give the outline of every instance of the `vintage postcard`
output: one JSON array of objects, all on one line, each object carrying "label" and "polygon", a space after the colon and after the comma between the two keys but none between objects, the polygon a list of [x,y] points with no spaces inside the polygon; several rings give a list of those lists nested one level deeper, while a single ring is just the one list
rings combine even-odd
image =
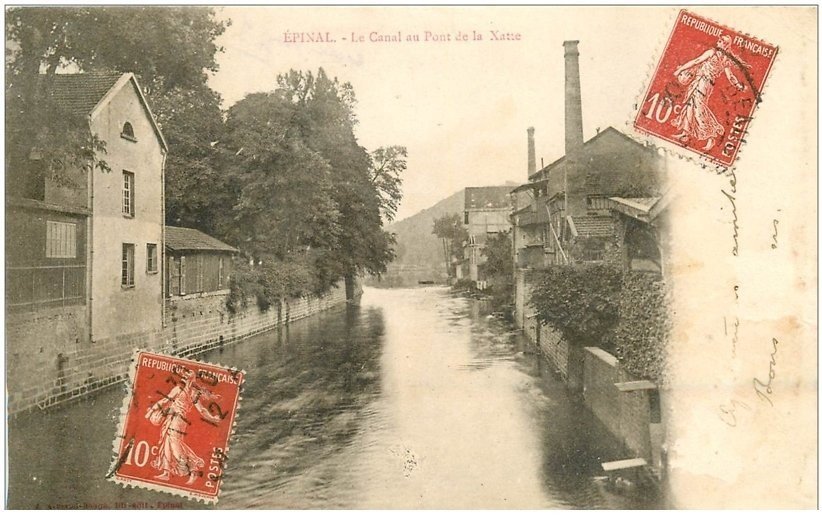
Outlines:
[{"label": "vintage postcard", "polygon": [[818,180],[818,9],[813,6],[9,6],[5,7],[5,355],[7,483],[4,506],[13,509],[344,509],[808,509],[818,507],[817,202]]}]

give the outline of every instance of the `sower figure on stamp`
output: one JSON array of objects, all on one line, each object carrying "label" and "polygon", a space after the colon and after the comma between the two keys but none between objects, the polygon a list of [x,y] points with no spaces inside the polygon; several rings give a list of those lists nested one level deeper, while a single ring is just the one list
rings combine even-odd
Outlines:
[{"label": "sower figure on stamp", "polygon": [[213,400],[218,397],[197,383],[194,371],[185,369],[181,374],[181,380],[168,394],[149,408],[146,417],[155,425],[163,425],[157,456],[150,465],[162,472],[154,477],[159,480],[169,480],[171,474],[189,477],[187,484],[193,484],[205,463],[184,441],[191,423],[187,416],[193,407],[207,421],[216,424],[220,422],[220,418],[214,416],[202,405],[203,401]]},{"label": "sower figure on stamp", "polygon": [[709,49],[697,57],[681,65],[674,71],[674,75],[681,84],[688,84],[685,100],[681,113],[671,122],[680,132],[672,138],[686,142],[693,138],[700,141],[707,141],[702,150],[709,151],[715,146],[715,138],[721,136],[725,131],[708,105],[717,78],[723,72],[731,84],[739,91],[744,91],[745,87],[731,71],[731,66],[746,67],[748,66],[730,52],[731,36],[724,35],[718,39],[715,49]]}]

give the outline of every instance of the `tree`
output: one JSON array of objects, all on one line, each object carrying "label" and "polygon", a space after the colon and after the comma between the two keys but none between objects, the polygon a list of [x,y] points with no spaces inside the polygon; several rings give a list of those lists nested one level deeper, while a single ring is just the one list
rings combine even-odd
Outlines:
[{"label": "tree", "polygon": [[459,214],[450,214],[435,219],[433,225],[432,233],[442,240],[443,246],[443,253],[448,276],[451,277],[454,273],[452,265],[452,260],[456,265],[460,265],[464,259],[463,247],[468,240],[468,233],[462,224]]},{"label": "tree", "polygon": [[[348,279],[361,272],[376,274],[385,272],[387,263],[393,259],[393,236],[383,231],[382,206],[396,207],[396,200],[391,204],[391,199],[398,198],[398,183],[393,196],[383,197],[377,184],[385,179],[378,176],[375,181],[373,170],[375,163],[367,151],[358,145],[354,132],[357,121],[355,111],[356,99],[352,85],[328,77],[322,68],[316,73],[292,71],[278,77],[278,95],[294,102],[301,111],[293,118],[307,146],[328,161],[333,185],[330,194],[337,207],[341,227],[337,245],[325,254],[325,261],[317,262],[325,268],[333,268]],[[404,168],[402,160],[397,159],[405,148],[395,147],[392,166],[396,173],[385,172],[387,176],[398,175]]]},{"label": "tree", "polygon": [[233,152],[230,166],[225,167],[229,177],[240,190],[233,208],[233,220],[223,234],[256,259],[271,256],[281,260],[291,253],[308,247],[326,249],[335,248],[340,233],[339,214],[336,204],[331,197],[332,190],[331,167],[325,159],[306,145],[295,122],[300,118],[299,109],[288,99],[277,93],[260,93],[247,96],[229,110],[225,136],[227,151]]},{"label": "tree", "polygon": [[155,91],[152,97],[152,110],[168,142],[169,150],[165,166],[166,198],[166,224],[196,228],[217,235],[223,235],[233,220],[233,207],[239,197],[239,187],[227,177],[222,165],[228,163],[225,148],[225,129],[220,95],[205,86],[190,89],[176,88],[165,91]]},{"label": "tree", "polygon": [[85,117],[73,114],[49,98],[42,95],[49,89],[47,80],[29,79],[24,82],[17,82],[6,89],[6,146],[5,167],[7,191],[14,194],[32,197],[38,192],[30,188],[38,186],[37,180],[47,177],[59,185],[70,186],[75,183],[71,174],[88,167],[94,167],[106,171],[110,168],[100,155],[105,153],[105,142],[91,132]]},{"label": "tree", "polygon": [[40,73],[53,74],[61,67],[72,67],[84,71],[109,71],[132,72],[145,81],[145,88],[158,87],[165,89],[201,86],[207,81],[206,71],[217,71],[216,54],[222,50],[215,42],[230,23],[217,20],[213,9],[201,7],[165,7],[153,6],[131,7],[17,7],[6,10],[7,39],[15,43],[7,67],[15,74],[36,75]]},{"label": "tree", "polygon": [[[7,57],[6,64],[7,151],[6,172],[14,179],[22,179],[33,174],[44,175],[61,185],[70,183],[65,172],[92,165],[105,169],[101,154],[105,153],[105,144],[90,132],[84,119],[67,113],[43,95],[52,77],[60,70],[83,72],[108,71],[135,73],[153,106],[162,107],[164,98],[169,97],[179,104],[183,99],[182,94],[188,94],[188,103],[204,94],[207,79],[206,72],[218,70],[215,55],[222,49],[214,43],[229,23],[217,20],[213,9],[197,7],[145,7],[17,7],[6,10]],[[188,162],[195,163],[203,159],[183,149],[169,154],[170,179],[175,183],[176,168]],[[178,117],[171,115],[161,123],[175,131],[197,128],[192,123],[173,125]],[[190,115],[184,112],[183,121]]]},{"label": "tree", "polygon": [[512,246],[512,240],[510,232],[502,232],[494,235],[490,235],[481,253],[485,256],[484,271],[489,285],[492,303],[495,308],[503,308],[511,305],[514,291],[514,276]]},{"label": "tree", "polygon": [[273,258],[282,262],[298,257],[313,269],[314,293],[326,289],[343,277],[349,281],[361,271],[379,275],[393,258],[393,236],[383,231],[383,214],[394,213],[401,197],[399,175],[405,168],[405,149],[397,146],[378,150],[373,157],[357,143],[353,130],[356,119],[353,107],[356,100],[351,86],[328,78],[323,71],[317,73],[292,71],[279,77],[274,92],[251,94],[228,110],[224,143],[228,157],[224,169],[239,194],[233,209],[234,221],[226,236],[257,259]]},{"label": "tree", "polygon": [[389,222],[394,220],[402,194],[401,186],[402,182],[400,175],[407,167],[407,150],[404,146],[396,146],[382,147],[372,152],[371,181],[378,191],[380,196],[380,207],[385,218]]}]

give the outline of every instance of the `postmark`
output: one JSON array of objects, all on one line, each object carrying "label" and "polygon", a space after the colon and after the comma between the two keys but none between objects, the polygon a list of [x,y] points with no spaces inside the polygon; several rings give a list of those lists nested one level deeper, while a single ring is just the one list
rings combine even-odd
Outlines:
[{"label": "postmark", "polygon": [[124,401],[118,432],[114,442],[114,456],[108,477],[121,484],[167,492],[213,503],[217,501],[229,453],[229,442],[235,420],[245,373],[221,366],[144,351],[136,351],[132,366],[128,393]]},{"label": "postmark", "polygon": [[678,15],[669,39],[639,107],[633,124],[637,130],[658,137],[683,148],[721,166],[730,167],[736,160],[757,106],[762,100],[762,91],[779,49],[761,40],[736,31],[683,9]]}]

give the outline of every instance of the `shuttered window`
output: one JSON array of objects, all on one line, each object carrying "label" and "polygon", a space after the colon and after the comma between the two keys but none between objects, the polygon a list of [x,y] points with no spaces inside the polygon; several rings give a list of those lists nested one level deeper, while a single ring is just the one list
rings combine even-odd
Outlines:
[{"label": "shuttered window", "polygon": [[63,222],[47,221],[46,227],[46,258],[76,258],[76,224]]}]

